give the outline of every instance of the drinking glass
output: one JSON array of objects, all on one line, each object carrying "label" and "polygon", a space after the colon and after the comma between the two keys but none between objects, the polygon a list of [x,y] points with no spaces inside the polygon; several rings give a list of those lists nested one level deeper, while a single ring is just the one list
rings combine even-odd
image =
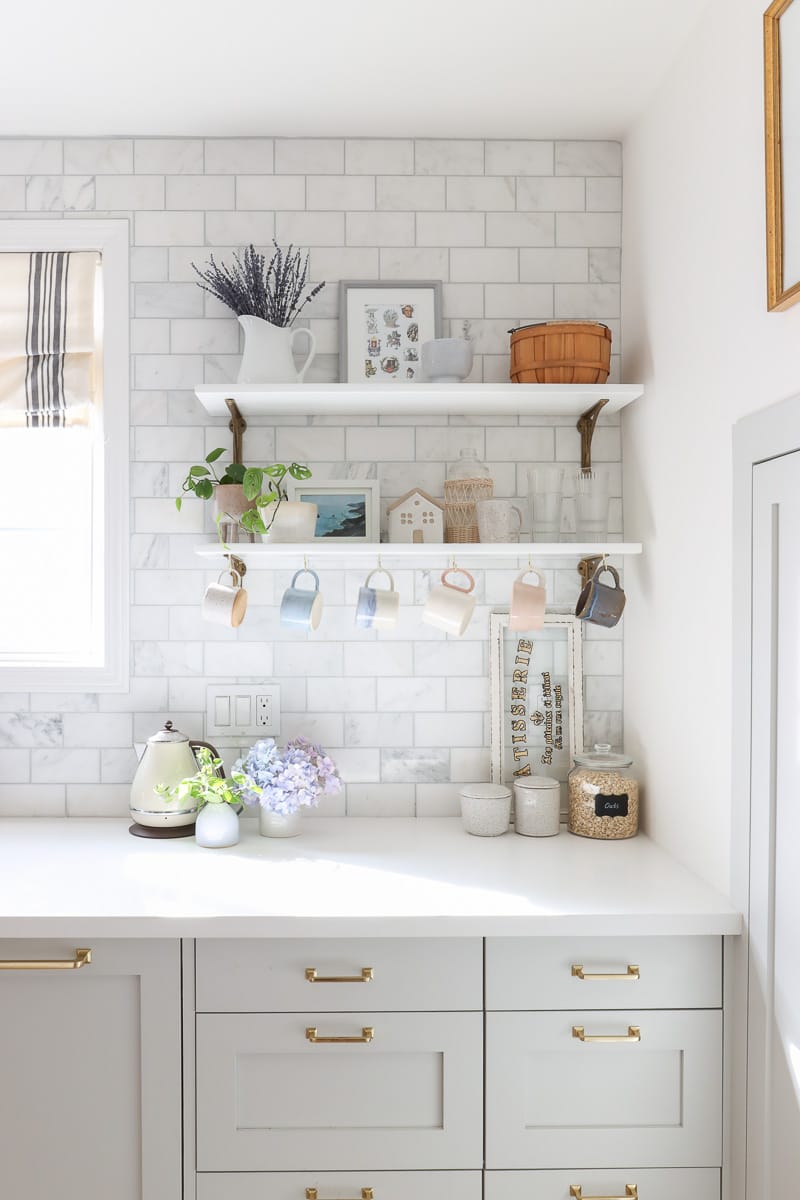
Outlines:
[{"label": "drinking glass", "polygon": [[607,470],[594,468],[590,471],[579,470],[575,478],[575,504],[576,538],[577,542],[603,542],[608,540],[609,491],[609,474]]},{"label": "drinking glass", "polygon": [[554,542],[560,541],[561,512],[563,489],[563,467],[547,466],[528,469],[528,494],[530,515],[531,541]]}]

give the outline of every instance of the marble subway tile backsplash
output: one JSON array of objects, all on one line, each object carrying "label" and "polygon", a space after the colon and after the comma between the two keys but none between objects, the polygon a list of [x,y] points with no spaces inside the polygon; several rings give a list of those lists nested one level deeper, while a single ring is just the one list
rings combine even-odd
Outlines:
[{"label": "marble subway tile backsplash", "polygon": [[[456,813],[458,783],[488,777],[488,619],[491,608],[506,605],[515,572],[508,568],[476,571],[476,618],[458,642],[421,623],[421,610],[437,571],[403,569],[394,574],[403,605],[398,629],[377,634],[354,626],[353,605],[368,568],[319,571],[327,609],[318,633],[300,636],[280,626],[278,606],[292,571],[250,571],[248,619],[238,632],[203,623],[198,610],[203,589],[217,574],[193,555],[195,544],[215,531],[204,506],[188,501],[179,515],[172,500],[189,465],[217,445],[230,445],[226,421],[209,419],[193,396],[196,383],[235,380],[241,346],[239,326],[227,310],[197,287],[191,264],[224,257],[250,240],[267,250],[273,236],[309,249],[313,278],[329,284],[307,311],[320,350],[308,379],[337,380],[339,278],[441,278],[445,334],[460,336],[464,319],[471,321],[476,382],[508,379],[508,328],[525,321],[575,316],[604,320],[613,332],[612,381],[619,377],[620,304],[621,150],[619,143],[545,140],[281,139],[245,138],[0,139],[0,218],[117,216],[129,222],[131,250],[131,604],[131,680],[126,694],[0,693],[0,815],[68,816],[125,815],[137,743],[170,719],[190,737],[205,737],[205,689],[209,683],[275,681],[281,686],[282,734],[304,733],[323,742],[340,764],[347,786],[343,795],[324,799],[321,814],[432,816]],[[316,478],[377,478],[385,505],[416,484],[441,497],[447,463],[472,446],[490,465],[498,494],[524,505],[530,464],[579,462],[579,440],[573,424],[546,418],[409,416],[307,419],[299,408],[297,418],[249,422],[244,453],[252,461],[308,460]],[[622,742],[622,631],[589,630],[585,642],[586,741]],[[597,428],[594,457],[612,470],[612,532],[620,534],[620,443],[618,419],[607,418]],[[575,603],[579,581],[572,562],[559,560],[545,569],[549,596],[561,607]],[[229,767],[243,747],[220,746]]]}]

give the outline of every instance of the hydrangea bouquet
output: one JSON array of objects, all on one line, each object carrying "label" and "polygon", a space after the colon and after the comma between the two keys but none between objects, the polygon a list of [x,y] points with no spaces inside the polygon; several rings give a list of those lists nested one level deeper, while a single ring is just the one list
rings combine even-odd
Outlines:
[{"label": "hydrangea bouquet", "polygon": [[245,803],[260,806],[268,811],[287,816],[296,812],[299,808],[317,806],[321,794],[335,794],[341,791],[342,782],[334,762],[323,749],[302,736],[290,740],[282,751],[272,739],[260,740],[253,745],[245,758],[236,762],[236,769],[242,771],[247,778],[240,788],[240,794]]}]

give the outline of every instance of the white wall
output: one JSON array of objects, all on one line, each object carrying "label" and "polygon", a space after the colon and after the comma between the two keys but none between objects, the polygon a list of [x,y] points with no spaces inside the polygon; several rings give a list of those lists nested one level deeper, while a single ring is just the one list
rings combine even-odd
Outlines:
[{"label": "white wall", "polygon": [[654,837],[718,887],[727,888],[729,875],[731,712],[731,588],[747,586],[744,569],[731,562],[731,426],[741,416],[800,390],[800,304],[784,313],[767,314],[765,296],[762,41],[763,0],[712,0],[691,40],[652,103],[631,130],[625,144],[625,202],[623,306],[625,349],[623,378],[645,381],[645,398],[626,412],[623,422],[625,536],[646,541],[646,555],[627,570],[626,651],[626,746],[640,761],[646,780],[646,827]]},{"label": "white wall", "polygon": [[[3,219],[42,213],[77,221],[101,213],[129,220],[131,237],[132,679],[127,695],[8,693],[0,686],[0,815],[122,815],[127,809],[134,741],[142,741],[169,717],[189,736],[204,737],[206,683],[274,679],[281,685],[282,735],[307,734],[324,743],[341,767],[348,791],[323,802],[328,814],[432,816],[458,812],[457,784],[488,773],[488,613],[507,603],[514,571],[478,572],[478,611],[462,643],[420,623],[432,571],[398,571],[404,613],[397,631],[357,630],[352,609],[367,569],[321,571],[327,610],[316,634],[299,635],[280,626],[277,606],[293,571],[251,571],[246,578],[251,606],[237,632],[201,622],[199,606],[204,587],[217,574],[193,554],[198,539],[215,535],[209,515],[192,499],[176,514],[173,499],[189,466],[215,446],[231,445],[226,421],[209,419],[193,395],[196,383],[234,380],[239,363],[239,328],[229,312],[199,289],[190,263],[228,257],[238,245],[293,241],[310,249],[312,276],[329,284],[308,310],[320,351],[309,378],[337,380],[338,279],[443,279],[444,331],[460,336],[463,318],[471,318],[478,380],[508,379],[508,328],[525,320],[578,316],[605,319],[619,344],[621,146],[614,142],[363,139],[0,139],[0,213]],[[383,504],[418,485],[441,497],[447,462],[469,445],[489,461],[498,495],[520,498],[526,490],[526,465],[540,461],[578,464],[579,439],[573,423],[541,417],[306,418],[300,407],[296,417],[250,423],[243,443],[246,460],[308,460],[316,478],[378,478]],[[587,741],[621,741],[621,630],[592,629],[585,648]],[[610,416],[595,437],[595,457],[612,465],[613,532],[621,533],[619,420]],[[580,579],[568,559],[546,571],[552,603],[574,606]]]}]

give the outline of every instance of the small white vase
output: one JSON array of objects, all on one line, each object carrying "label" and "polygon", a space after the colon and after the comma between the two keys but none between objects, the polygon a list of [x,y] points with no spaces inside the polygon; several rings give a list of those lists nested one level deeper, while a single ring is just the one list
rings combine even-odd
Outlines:
[{"label": "small white vase", "polygon": [[260,806],[259,813],[259,831],[262,836],[284,838],[300,835],[302,818],[300,810],[287,814],[275,813]]},{"label": "small white vase", "polygon": [[[269,528],[262,539],[269,543],[300,543],[313,541],[315,535],[318,511],[318,505],[303,501],[291,501],[283,500],[277,508]],[[261,513],[264,519],[269,521],[269,508]]]},{"label": "small white vase", "polygon": [[[273,383],[300,383],[314,358],[316,342],[313,333],[308,329],[277,326],[260,318],[250,315],[240,315],[238,320],[244,331],[245,347],[238,375],[238,382],[254,384]],[[308,355],[300,371],[296,368],[292,352],[294,339],[304,334],[310,341]]]},{"label": "small white vase", "polygon": [[431,382],[461,382],[469,376],[473,363],[473,347],[471,341],[461,338],[439,338],[421,344],[421,364],[424,378]]},{"label": "small white vase", "polygon": [[218,848],[235,845],[239,842],[239,816],[230,804],[224,803],[206,803],[198,813],[195,828],[195,838],[197,845],[209,848]]}]

